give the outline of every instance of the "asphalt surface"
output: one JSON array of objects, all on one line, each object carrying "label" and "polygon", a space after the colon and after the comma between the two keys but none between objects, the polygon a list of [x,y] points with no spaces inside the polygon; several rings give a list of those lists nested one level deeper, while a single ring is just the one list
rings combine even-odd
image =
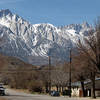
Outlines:
[{"label": "asphalt surface", "polygon": [[30,94],[16,91],[15,90],[7,89],[6,90],[6,96],[4,96],[2,97],[8,100],[85,100],[80,98],[76,98],[62,97],[63,96],[59,97],[52,97],[48,95],[39,95],[37,94],[33,95],[35,94]]}]

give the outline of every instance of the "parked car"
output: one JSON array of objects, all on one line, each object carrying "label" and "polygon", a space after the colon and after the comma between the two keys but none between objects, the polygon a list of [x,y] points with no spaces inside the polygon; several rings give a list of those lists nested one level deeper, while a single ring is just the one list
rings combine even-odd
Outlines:
[{"label": "parked car", "polygon": [[60,93],[57,91],[51,91],[51,96],[60,96]]},{"label": "parked car", "polygon": [[62,93],[63,96],[69,96],[70,94],[70,90],[64,90]]},{"label": "parked car", "polygon": [[2,86],[0,86],[0,95],[5,95],[5,88]]}]

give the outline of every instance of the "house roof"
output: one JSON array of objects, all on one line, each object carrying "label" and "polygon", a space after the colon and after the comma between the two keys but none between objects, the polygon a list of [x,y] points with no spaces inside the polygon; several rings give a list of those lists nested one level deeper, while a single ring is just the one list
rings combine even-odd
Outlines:
[{"label": "house roof", "polygon": [[[89,78],[88,80],[84,82],[85,86],[85,88],[90,89],[92,86],[91,80]],[[95,81],[95,85],[96,89],[100,89],[100,78],[96,78]],[[79,82],[75,82],[71,83],[71,86],[74,87],[81,87],[81,83],[78,81]]]},{"label": "house roof", "polygon": [[[100,78],[99,78],[95,80],[95,89],[100,89]],[[90,81],[85,84],[85,88],[90,89],[91,89],[92,86],[92,82]]]}]

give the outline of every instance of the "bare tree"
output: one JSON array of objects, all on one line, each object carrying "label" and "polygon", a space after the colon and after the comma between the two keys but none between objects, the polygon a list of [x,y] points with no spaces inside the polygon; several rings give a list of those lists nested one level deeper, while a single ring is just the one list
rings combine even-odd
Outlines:
[{"label": "bare tree", "polygon": [[91,66],[92,63],[91,69],[92,67],[92,71],[90,68],[91,72],[91,76],[92,86],[92,97],[95,98],[95,75],[97,71],[100,71],[100,19],[99,17],[95,24],[95,28],[93,31],[93,28],[90,32],[89,30],[88,37],[84,37],[83,41],[79,41],[78,46],[78,48],[79,52],[84,54],[87,59],[88,57],[88,61]]},{"label": "bare tree", "polygon": [[96,66],[99,71],[100,71],[100,17],[95,24],[95,29],[93,30],[92,28],[91,31],[88,32],[88,37],[86,37],[82,40],[84,41],[79,41],[78,46],[78,48],[82,54],[83,52],[89,60]]},{"label": "bare tree", "polygon": [[[83,54],[78,54],[78,55],[73,57],[73,66],[74,72],[73,70],[73,75],[72,79],[75,81],[80,81],[83,93],[83,97],[87,96],[85,94],[85,90],[84,83],[89,77],[88,78],[89,73],[87,69],[88,69],[87,65],[88,67],[88,61],[84,56]],[[81,58],[81,59],[80,60],[80,58]]]},{"label": "bare tree", "polygon": [[[63,92],[64,88],[65,86],[66,88],[68,81],[69,77],[68,74],[69,76],[68,72],[66,72],[65,66],[62,64],[58,64],[60,65],[56,65],[51,72],[51,82],[53,86],[56,86],[58,92],[59,90],[61,93],[61,89]],[[66,65],[66,67],[67,67],[67,66]]]}]

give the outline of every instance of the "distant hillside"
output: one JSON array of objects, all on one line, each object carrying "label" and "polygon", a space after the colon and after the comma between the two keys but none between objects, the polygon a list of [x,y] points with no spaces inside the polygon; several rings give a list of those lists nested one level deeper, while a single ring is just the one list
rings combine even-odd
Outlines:
[{"label": "distant hillside", "polygon": [[0,69],[3,70],[10,70],[18,68],[22,68],[25,69],[23,68],[27,69],[25,68],[30,69],[36,69],[39,67],[37,66],[36,66],[26,63],[23,61],[15,57],[5,56],[4,56],[0,54]]}]

